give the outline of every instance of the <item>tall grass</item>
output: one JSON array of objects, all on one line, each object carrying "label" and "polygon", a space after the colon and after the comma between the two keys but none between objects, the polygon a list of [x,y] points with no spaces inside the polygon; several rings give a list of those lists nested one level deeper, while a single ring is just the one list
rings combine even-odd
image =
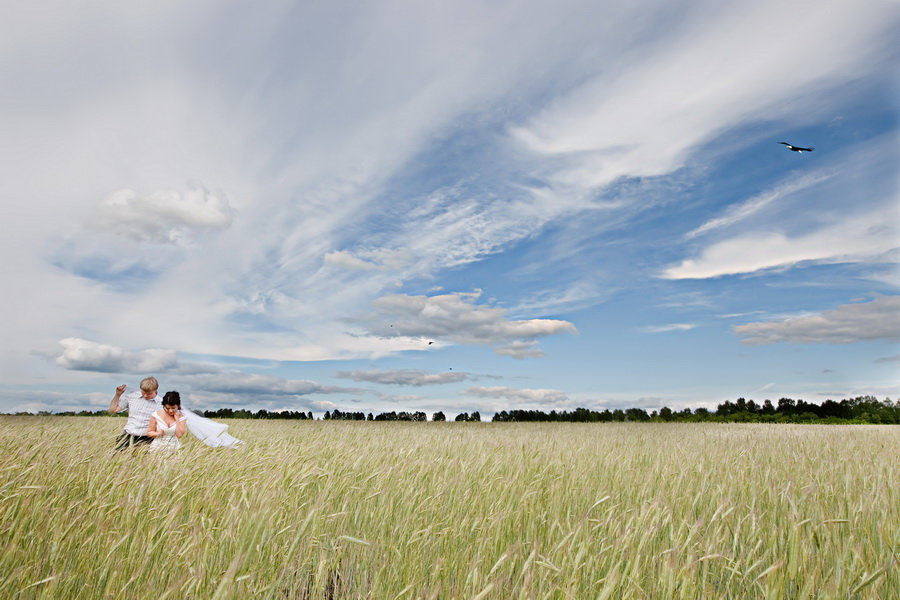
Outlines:
[{"label": "tall grass", "polygon": [[896,486],[900,428],[889,426],[825,426],[686,424],[502,424],[233,421],[231,430],[248,444],[241,450],[211,449],[189,439],[174,459],[110,453],[120,419],[6,416],[0,419],[0,598],[243,598],[327,599],[760,598],[899,598],[900,505]]}]

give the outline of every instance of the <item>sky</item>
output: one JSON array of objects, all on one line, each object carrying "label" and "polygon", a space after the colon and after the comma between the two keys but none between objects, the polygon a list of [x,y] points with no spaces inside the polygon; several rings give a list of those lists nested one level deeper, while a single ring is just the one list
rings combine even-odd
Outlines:
[{"label": "sky", "polygon": [[[796,398],[815,403],[865,395],[900,397],[900,77],[900,3],[888,0],[666,1],[318,2],[207,0],[129,3],[98,1],[5,2],[0,29],[0,202],[2,262],[0,412],[105,409],[116,387],[156,375],[162,391],[179,390],[188,407],[313,411],[482,413],[516,409],[712,408],[726,400]],[[816,149],[794,153],[779,142]]]}]

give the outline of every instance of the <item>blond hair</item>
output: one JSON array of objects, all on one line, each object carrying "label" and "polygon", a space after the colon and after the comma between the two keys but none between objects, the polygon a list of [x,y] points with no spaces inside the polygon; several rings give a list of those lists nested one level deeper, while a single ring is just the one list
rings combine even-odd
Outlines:
[{"label": "blond hair", "polygon": [[143,379],[140,384],[140,389],[145,392],[155,391],[158,390],[159,384],[155,377],[150,376]]}]

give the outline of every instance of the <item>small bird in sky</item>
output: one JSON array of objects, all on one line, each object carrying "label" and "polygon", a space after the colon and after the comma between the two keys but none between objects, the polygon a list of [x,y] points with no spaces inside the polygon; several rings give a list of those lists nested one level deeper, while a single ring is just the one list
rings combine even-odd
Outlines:
[{"label": "small bird in sky", "polygon": [[800,153],[805,152],[811,152],[815,149],[813,147],[807,148],[800,147],[794,146],[786,142],[777,142],[786,146],[789,150]]},{"label": "small bird in sky", "polygon": [[431,344],[432,346],[434,342],[433,341],[429,341],[428,343],[429,347]]}]

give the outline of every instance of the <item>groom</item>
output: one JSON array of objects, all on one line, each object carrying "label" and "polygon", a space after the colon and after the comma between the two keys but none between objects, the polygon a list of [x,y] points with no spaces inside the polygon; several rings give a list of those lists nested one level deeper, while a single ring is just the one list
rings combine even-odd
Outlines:
[{"label": "groom", "polygon": [[158,394],[158,381],[153,377],[147,377],[140,382],[140,393],[132,392],[123,396],[127,385],[119,385],[107,411],[112,414],[128,410],[129,414],[123,433],[117,438],[115,451],[120,451],[149,443],[154,439],[146,435],[152,414],[161,407],[161,398]]}]

